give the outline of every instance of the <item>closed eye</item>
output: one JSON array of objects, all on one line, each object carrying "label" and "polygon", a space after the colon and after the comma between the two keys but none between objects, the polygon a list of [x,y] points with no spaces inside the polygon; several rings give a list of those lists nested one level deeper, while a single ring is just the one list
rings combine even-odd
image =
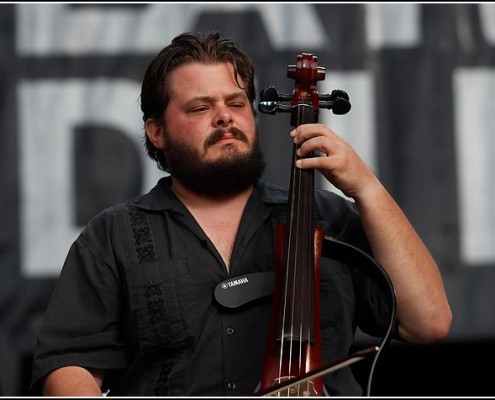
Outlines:
[{"label": "closed eye", "polygon": [[208,107],[206,106],[196,106],[198,107],[194,107],[189,110],[189,112],[193,113],[197,113],[202,112],[208,110]]}]

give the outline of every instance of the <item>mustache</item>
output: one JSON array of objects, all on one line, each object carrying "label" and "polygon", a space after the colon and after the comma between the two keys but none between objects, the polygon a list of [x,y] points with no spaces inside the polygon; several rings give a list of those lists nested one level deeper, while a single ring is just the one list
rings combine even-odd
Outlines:
[{"label": "mustache", "polygon": [[209,146],[211,146],[212,145],[222,138],[225,134],[229,133],[236,138],[244,142],[249,143],[249,141],[245,133],[241,130],[235,127],[232,127],[227,130],[221,129],[219,129],[215,130],[206,140],[204,144],[205,151]]}]

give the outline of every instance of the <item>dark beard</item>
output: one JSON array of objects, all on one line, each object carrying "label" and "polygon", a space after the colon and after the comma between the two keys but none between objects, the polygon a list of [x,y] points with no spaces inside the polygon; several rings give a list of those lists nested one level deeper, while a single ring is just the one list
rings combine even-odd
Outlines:
[{"label": "dark beard", "polygon": [[[261,176],[265,167],[264,155],[261,150],[257,133],[252,149],[249,153],[240,154],[232,144],[221,159],[211,162],[202,161],[197,150],[185,144],[173,140],[167,135],[167,149],[165,153],[170,174],[179,181],[186,188],[200,195],[215,196],[231,195],[239,193],[255,183]],[[205,148],[210,143],[214,143],[216,137],[224,133],[217,131],[206,141]],[[233,134],[246,142],[245,135],[240,131],[234,129]]]}]

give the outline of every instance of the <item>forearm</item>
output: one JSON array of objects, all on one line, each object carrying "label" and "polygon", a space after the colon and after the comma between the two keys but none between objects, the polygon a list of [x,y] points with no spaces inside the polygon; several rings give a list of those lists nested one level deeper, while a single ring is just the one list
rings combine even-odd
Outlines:
[{"label": "forearm", "polygon": [[43,396],[102,396],[101,387],[103,379],[103,370],[89,370],[84,368],[73,366],[59,368],[50,373],[46,378],[43,385]]},{"label": "forearm", "polygon": [[359,207],[362,217],[363,226],[371,246],[374,258],[380,263],[387,272],[395,287],[397,299],[397,315],[401,337],[412,342],[426,343],[438,340],[447,335],[450,329],[452,315],[446,295],[442,279],[434,259],[400,208],[378,180],[374,180],[355,200]]}]

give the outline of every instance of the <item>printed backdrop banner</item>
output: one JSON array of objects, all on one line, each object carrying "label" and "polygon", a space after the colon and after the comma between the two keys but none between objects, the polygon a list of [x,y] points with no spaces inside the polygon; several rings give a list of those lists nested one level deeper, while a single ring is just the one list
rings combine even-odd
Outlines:
[{"label": "printed backdrop banner", "polygon": [[[111,4],[21,3],[0,5],[0,201],[0,395],[26,394],[32,351],[45,308],[69,246],[89,218],[108,206],[148,191],[162,174],[145,155],[139,99],[140,85],[145,68],[155,54],[180,32],[217,30],[238,40],[253,58],[257,69],[257,89],[274,85],[280,92],[291,94],[294,82],[287,78],[287,66],[295,63],[297,54],[308,52],[317,55],[319,65],[326,68],[326,79],[318,84],[320,94],[340,88],[348,93],[353,107],[346,116],[322,110],[319,118],[348,140],[377,173],[429,246],[441,270],[454,313],[454,324],[449,341],[471,341],[492,339],[495,333],[495,188],[493,178],[495,172],[495,3],[460,4],[190,3]],[[268,163],[265,180],[287,186],[291,150],[289,114],[258,116]],[[318,185],[334,190],[330,185],[318,180]]]}]

